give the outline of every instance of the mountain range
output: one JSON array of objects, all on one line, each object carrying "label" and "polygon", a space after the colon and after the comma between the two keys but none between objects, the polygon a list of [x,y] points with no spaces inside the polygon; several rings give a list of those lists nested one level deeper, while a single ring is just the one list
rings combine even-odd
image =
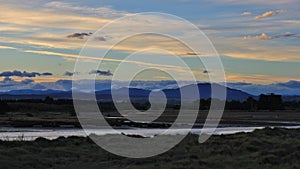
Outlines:
[{"label": "mountain range", "polygon": [[[226,89],[227,93],[227,100],[235,100],[242,101],[246,100],[249,96],[256,97],[250,94],[240,90],[234,89],[216,84],[204,83],[200,83],[196,85],[198,86],[193,85],[189,85],[181,87],[182,88],[166,89],[162,90],[168,99],[181,99],[181,90],[184,94],[183,98],[188,99],[197,100],[199,96],[195,94],[195,87],[198,87],[199,93],[201,99],[206,99],[211,98],[211,88],[213,84],[214,89],[219,90]],[[50,90],[33,90],[27,89],[25,90],[13,90],[6,92],[0,92],[0,99],[42,99],[48,96],[58,99],[72,99],[72,91]],[[148,98],[152,90],[133,88],[121,88],[119,89],[113,89],[113,91],[109,89],[105,90],[96,91],[96,95],[98,100],[111,100],[112,91],[116,95],[118,99],[122,99],[127,94],[128,90],[130,98]],[[154,96],[160,92],[158,91],[152,91]],[[82,94],[88,94],[87,92]]]}]

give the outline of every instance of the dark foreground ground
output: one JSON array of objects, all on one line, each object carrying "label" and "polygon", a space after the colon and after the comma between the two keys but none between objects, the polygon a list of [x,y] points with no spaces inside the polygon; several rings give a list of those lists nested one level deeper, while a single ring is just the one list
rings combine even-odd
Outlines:
[{"label": "dark foreground ground", "polygon": [[[53,100],[48,103],[47,99],[43,100],[38,100],[0,101],[0,127],[56,127],[54,128],[63,127],[74,127],[79,128],[81,126],[77,118],[72,100]],[[233,102],[227,102],[227,106],[220,122],[220,126],[245,126],[287,126],[285,125],[295,126],[300,125],[300,102],[284,102],[285,110],[254,110],[247,108],[247,104],[243,102],[231,101]],[[159,122],[146,125],[137,123],[124,123],[129,120],[123,117],[116,109],[113,103],[107,103],[98,103],[102,113],[111,126],[124,126],[154,128],[160,128],[169,127],[169,123],[173,123],[177,118],[179,109],[189,112],[193,106],[188,104],[181,107],[175,104],[169,104],[164,112],[153,122]],[[196,121],[201,128],[207,117],[210,101],[202,100],[203,105],[200,108]],[[143,110],[147,110],[147,105],[141,104],[134,104],[136,109]],[[144,116],[156,116],[156,110],[142,115]],[[88,111],[89,106],[92,102],[87,101],[85,105]],[[127,102],[125,106],[124,110],[126,110]]]},{"label": "dark foreground ground", "polygon": [[[300,125],[300,110],[280,110],[276,111],[259,111],[255,112],[243,111],[225,111],[220,122],[220,126],[228,126],[232,127],[237,126],[289,126],[296,126]],[[0,114],[0,127],[61,127],[66,126],[71,127],[75,127],[79,128],[81,126],[77,119],[76,114],[72,114],[68,112],[64,112],[62,107],[62,110],[58,110],[53,112],[46,111],[36,111],[38,112],[28,110],[28,112],[11,112]],[[125,119],[116,112],[111,111],[103,113],[109,123],[113,126],[124,126],[129,125],[122,122],[127,119]],[[161,117],[154,121],[162,123],[173,122],[177,117],[176,110],[167,109],[164,114],[160,116]],[[204,123],[207,117],[207,111],[200,111],[196,120],[196,122],[200,124]],[[130,126],[137,127],[142,127],[137,124],[133,124]],[[161,128],[165,126],[160,125],[153,127]],[[115,117],[120,117],[119,119]],[[152,127],[148,126],[150,128]]]},{"label": "dark foreground ground", "polygon": [[154,168],[173,169],[187,168],[202,169],[253,169],[300,169],[300,129],[269,129],[257,130],[252,133],[241,133],[233,135],[213,136],[205,144],[198,144],[196,135],[190,135],[182,142],[167,153],[155,157],[144,159],[129,159],[116,156],[104,151],[87,138],[72,137],[70,138],[61,138],[51,141],[44,139],[38,139],[32,142],[23,142],[19,141],[11,142],[0,142],[0,169],[11,169],[20,168],[29,169],[33,168],[42,169],[103,169],[101,168],[118,169],[128,168],[137,169],[149,169]]}]

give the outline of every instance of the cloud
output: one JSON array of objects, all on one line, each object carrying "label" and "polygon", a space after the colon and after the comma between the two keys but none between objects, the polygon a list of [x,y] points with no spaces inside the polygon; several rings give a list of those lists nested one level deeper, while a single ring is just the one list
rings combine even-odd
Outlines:
[{"label": "cloud", "polygon": [[77,13],[94,16],[100,16],[108,18],[122,17],[128,14],[126,11],[119,11],[115,10],[108,6],[96,7],[78,6],[74,5],[70,3],[55,1],[51,2],[50,2],[45,5],[44,5],[48,10],[55,11],[61,11]]},{"label": "cloud", "polygon": [[292,47],[288,47],[288,48],[284,50],[281,50],[275,49],[279,47],[270,47],[265,49],[263,48],[254,47],[253,50],[250,50],[246,52],[242,49],[238,51],[230,51],[223,53],[221,54],[232,58],[246,59],[255,60],[268,61],[287,62],[298,62],[300,61],[299,54],[299,49],[295,49]]},{"label": "cloud", "polygon": [[1,22],[9,24],[16,24],[21,27],[22,26],[27,26],[45,28],[64,28],[78,30],[96,30],[100,27],[112,20],[112,18],[107,18],[99,16],[82,14],[66,12],[62,10],[53,11],[45,9],[36,10],[9,5],[1,5],[0,10]]},{"label": "cloud", "polygon": [[236,85],[243,86],[252,85],[252,83],[240,82],[228,82],[230,83],[226,83],[226,85],[231,86],[232,85]]},{"label": "cloud", "polygon": [[1,25],[0,30],[1,33],[5,32],[6,33],[15,32],[19,32],[30,31],[28,29],[14,26],[15,25],[6,24],[8,25]]},{"label": "cloud", "polygon": [[21,81],[23,84],[29,84],[34,83],[34,80],[30,79],[25,79]]},{"label": "cloud", "polygon": [[[93,7],[81,6],[63,2],[53,1],[55,2],[50,2],[40,8],[25,8],[25,4],[17,4],[19,3],[9,5],[3,4],[0,9],[1,22],[11,25],[18,25],[15,27],[26,28],[31,33],[13,37],[8,37],[0,38],[1,42],[5,42],[25,45],[31,47],[40,47],[70,49],[81,48],[84,44],[76,39],[82,39],[90,35],[89,31],[94,31],[120,16],[132,15],[129,13],[115,10],[110,7]],[[112,31],[113,34],[97,36],[94,40],[106,42],[101,44],[100,48],[110,48],[124,33],[130,31],[131,27],[138,27],[146,32],[150,32],[163,29],[169,32],[173,31],[177,33],[176,29],[181,30],[186,25],[174,20],[169,20],[167,25],[164,24],[163,28],[159,26],[161,22],[165,23],[166,18],[155,16],[145,16],[125,22],[119,21],[113,21],[116,22],[121,22],[119,26],[115,27],[116,31]],[[140,37],[144,40],[136,43],[136,42],[123,46],[119,46],[121,50],[137,50],[147,45],[141,45],[141,43],[146,43],[151,46],[157,42],[159,43],[155,46],[165,46],[172,51],[176,50],[176,54],[185,56],[185,54],[189,51],[177,44],[173,45],[174,42],[165,42],[166,38],[160,39],[157,36],[158,41],[152,42],[145,42],[149,36],[147,37]],[[75,30],[80,31],[69,35],[64,33],[67,31],[73,31]],[[31,31],[35,28],[41,29],[38,31]],[[151,21],[155,19],[156,23]],[[24,48],[29,50],[32,48]],[[110,42],[110,41],[115,39],[115,41]]]},{"label": "cloud", "polygon": [[[215,45],[218,49],[219,54],[222,56],[227,56],[233,58],[245,59],[249,60],[262,61],[268,61],[289,62],[299,62],[300,60],[299,54],[300,50],[299,46],[295,45],[298,39],[287,38],[280,41],[280,39],[267,40],[262,43],[257,43],[250,40],[257,40],[255,39],[246,39],[240,38],[232,38],[228,39],[222,38],[217,39]],[[266,67],[266,70],[270,71],[269,67]]]},{"label": "cloud", "polygon": [[245,11],[247,12],[243,12],[242,15],[242,16],[251,15],[253,13],[251,12]]},{"label": "cloud", "polygon": [[89,36],[93,35],[92,34],[91,32],[89,33],[74,33],[67,36],[67,38],[73,38],[84,39],[84,37]]},{"label": "cloud", "polygon": [[[37,81],[29,83],[26,83],[25,80],[21,81],[16,81],[12,79],[8,78],[6,79],[10,82],[4,82],[4,78],[2,81],[0,79],[0,92],[14,90],[26,89],[41,90],[45,90],[49,89],[54,90],[61,90],[68,91],[72,90],[72,80],[59,80],[51,82],[37,82]],[[168,80],[148,81],[142,81],[136,80],[138,81],[131,81],[130,83],[130,87],[135,88],[145,89],[152,90],[168,89],[173,88],[178,88],[178,85],[176,81],[172,80]],[[76,81],[79,83],[84,86],[84,85],[88,85],[92,82],[94,81],[95,83],[95,90],[98,91],[105,90],[113,88],[114,89],[118,89],[124,86],[127,86],[128,82],[124,81],[114,81],[113,86],[110,80],[90,80],[84,79],[86,80],[82,80]],[[181,81],[181,84],[186,85],[193,83],[194,82],[185,81]]]},{"label": "cloud", "polygon": [[249,36],[245,36],[244,39],[247,40],[270,40],[270,39],[267,34],[263,33],[261,35],[253,37]]},{"label": "cloud", "polygon": [[103,76],[112,76],[113,74],[109,71],[111,70],[105,71],[97,70],[93,70],[88,74],[97,74]]},{"label": "cloud", "polygon": [[279,35],[272,36],[271,39],[279,38],[286,37],[296,38],[300,38],[300,36],[292,33],[287,32],[287,33]]},{"label": "cloud", "polygon": [[289,32],[286,33],[272,36],[268,36],[267,34],[263,33],[261,35],[253,37],[249,36],[244,37],[245,40],[270,40],[280,38],[284,38],[288,37],[293,38],[299,38],[300,36]]},{"label": "cloud", "polygon": [[5,77],[2,82],[7,83],[14,81],[14,80],[8,77]]},{"label": "cloud", "polygon": [[[232,88],[241,90],[247,92],[251,94],[258,95],[262,93],[273,93],[285,95],[300,95],[300,80],[286,80],[289,78],[285,78],[285,82],[274,82],[270,84],[257,84],[258,81],[253,83],[243,82],[233,82],[227,83],[227,86]],[[60,80],[53,82],[43,82],[39,83],[34,81],[30,79],[26,79],[21,81],[17,81],[8,77],[7,77],[0,81],[0,92],[14,90],[30,89],[37,90],[45,90],[49,89],[58,90],[70,91],[72,88],[72,80]],[[164,80],[160,81],[131,81],[130,86],[134,88],[139,88],[151,90],[167,89],[174,88],[178,88],[178,82],[171,80]],[[111,80],[95,80],[95,88],[97,91],[104,90],[112,88],[117,89],[127,84],[127,82],[121,81],[115,81],[116,86],[112,86]],[[254,77],[252,76],[248,76],[243,79],[248,79],[252,77],[254,79],[260,78],[261,79],[267,79],[263,76],[258,76]],[[82,85],[88,84],[91,82],[88,80],[83,80],[79,82]],[[181,81],[182,84],[187,85],[191,83],[187,81]],[[270,78],[278,80],[278,77],[268,77]],[[241,81],[241,78],[236,79]]]},{"label": "cloud", "polygon": [[[111,50],[115,50],[129,52],[144,51],[145,53],[158,54],[170,54],[170,52],[176,55],[183,57],[204,56],[213,55],[214,53],[207,47],[208,51],[203,49],[203,53],[196,53],[189,47],[178,39],[154,33],[148,33],[138,34],[125,39],[119,42],[117,41],[120,36],[116,35],[121,31],[116,32],[118,33],[112,32],[117,38],[110,38],[108,42],[102,45],[96,44],[101,48],[110,48]],[[172,22],[173,30],[170,30],[169,33],[170,35],[176,32],[182,32],[179,28],[183,26],[180,22],[176,24]],[[194,41],[197,38],[192,36],[192,33],[188,35],[184,35],[184,38]],[[207,46],[204,40],[199,45]],[[172,28],[164,27],[165,31]],[[147,23],[142,24],[147,28]],[[150,50],[145,50],[145,49],[153,48]],[[153,26],[149,22],[149,26]],[[142,25],[136,25],[142,27]],[[111,48],[113,44],[114,46]],[[158,28],[153,28],[156,29]]]},{"label": "cloud", "polygon": [[[73,12],[68,12],[63,9],[62,10],[60,5],[66,7],[66,3],[54,2],[49,6],[54,6],[58,10],[36,9],[20,8],[20,7],[4,5],[4,7],[0,6],[0,10],[1,22],[8,24],[18,25],[18,27],[30,26],[33,28],[39,28],[41,30],[27,36],[22,35],[14,37],[8,37],[0,38],[1,42],[5,42],[26,45],[36,46],[40,47],[70,49],[81,48],[84,44],[76,39],[83,39],[92,34],[87,32],[96,30],[113,20],[113,18],[94,17],[96,15],[88,15],[84,13]],[[169,20],[167,25],[164,24],[167,18],[156,16],[152,16],[147,16],[139,17],[130,21],[115,21],[115,23],[120,22],[117,27],[116,25],[112,30],[108,31],[108,35],[102,35],[94,37],[96,41],[102,41],[107,43],[102,43],[98,47],[108,49],[125,34],[134,30],[130,27],[137,27],[146,32],[164,31],[170,33],[176,33],[184,28],[185,24],[176,20]],[[119,50],[130,51],[135,51],[145,47],[153,46],[153,45],[172,51],[178,55],[186,56],[186,53],[191,51],[174,39],[153,35],[134,37],[125,44],[118,46]],[[76,32],[70,35],[62,34],[61,28],[66,29],[71,29],[67,31],[81,30],[84,32]],[[79,7],[75,7],[76,11],[79,10],[85,11]],[[53,28],[57,30],[49,32],[49,28]],[[160,26],[163,22],[164,28]],[[49,33],[39,33],[45,31]],[[151,21],[155,19],[155,23]],[[192,32],[187,36],[191,36]]]},{"label": "cloud", "polygon": [[16,50],[16,48],[8,46],[0,46],[0,49],[9,49]]},{"label": "cloud", "polygon": [[300,81],[292,80],[289,81],[285,83],[278,83],[277,85],[291,88],[295,88],[300,89]]},{"label": "cloud", "polygon": [[[271,83],[286,82],[292,80],[290,79],[295,79],[295,78],[286,76],[269,75],[259,74],[228,74],[226,75],[226,79],[228,82],[237,83],[235,82],[241,83],[239,82],[246,83],[244,85],[247,83],[258,84],[266,84]],[[295,80],[300,80],[300,78],[296,78],[297,79]]]},{"label": "cloud", "polygon": [[[66,45],[71,45],[74,41],[76,47],[80,46],[81,48],[83,41],[79,40],[76,38],[66,38],[66,35],[76,32],[88,32],[92,30],[79,30],[75,28],[74,30],[62,31],[64,32],[59,33],[60,38],[64,38],[65,41],[61,41],[60,39],[53,39],[57,37],[55,36],[51,40],[47,37],[43,39],[39,39],[39,44],[51,44],[48,46],[55,48],[56,48],[61,44],[62,48]],[[275,59],[278,60],[289,57],[289,55],[285,55],[280,57],[279,54],[275,55],[266,55],[266,53],[262,53],[260,54],[257,52],[258,53],[253,56],[258,56],[257,58],[252,57],[252,59],[263,59],[265,58],[260,57],[260,55],[267,57],[266,59],[271,58],[271,60]],[[158,42],[159,42],[157,46],[164,46],[168,45],[172,51],[182,48],[177,47],[180,45],[170,45],[169,41],[166,41],[166,43],[164,43],[163,39],[158,39],[157,43]],[[139,49],[147,45],[140,45],[138,42],[141,40],[137,40],[137,41],[123,48],[122,49],[126,50],[128,46],[128,50],[135,49]],[[228,45],[227,47],[233,51],[238,50],[239,46],[238,45],[234,46],[235,44],[228,43],[227,38],[227,37],[222,40],[223,41],[229,44]],[[268,29],[273,28],[281,28],[288,25],[284,24],[281,26],[270,26],[267,30],[263,29],[266,33],[271,32],[273,32]],[[257,28],[256,25],[251,28],[250,26],[249,29],[250,31],[251,29],[256,32],[249,32],[249,35],[254,36],[258,29],[262,29],[261,28]],[[48,49],[38,48],[33,48],[25,46],[24,47],[22,46],[23,49],[32,50],[32,51],[35,49],[46,50]],[[51,49],[52,53],[48,52],[47,54],[59,54],[57,53],[64,50],[55,50]],[[229,24],[223,26],[230,26],[234,27],[239,26],[234,22],[229,22]],[[274,23],[272,22],[261,22],[251,21],[250,25],[251,24],[259,23],[261,24]],[[284,51],[286,50],[285,46],[275,49],[274,53],[278,53],[276,51],[280,50]],[[253,54],[251,53],[246,53],[248,52],[241,51],[242,54],[245,54],[245,58],[249,58],[249,56]],[[28,37],[24,37],[22,40],[25,41],[29,37],[32,38],[37,37],[35,36],[27,35]],[[59,14],[69,15],[69,13],[65,13],[65,10],[61,10]],[[240,26],[242,26],[249,27],[247,26],[249,25],[242,21]],[[239,9],[238,14],[239,16],[243,10],[247,10],[247,8],[242,8],[242,11]],[[181,53],[185,53],[188,51],[184,50],[177,50]],[[27,40],[31,42],[36,41],[36,39],[28,39]],[[243,55],[237,55],[237,54],[232,57],[243,57]],[[66,24],[62,24],[62,26],[66,26],[70,23],[69,22],[68,20]],[[80,24],[82,23],[78,21],[78,26],[86,26]],[[236,31],[237,34],[240,34],[242,29],[238,30],[240,31]],[[253,46],[248,44],[247,48],[252,48]],[[56,34],[56,31],[52,33],[49,33],[49,36],[53,34]],[[70,54],[66,54],[68,58],[72,58],[70,56]],[[75,53],[72,51],[65,50],[70,53]],[[239,18],[239,19],[243,20],[246,18],[240,17]],[[119,30],[123,31],[127,30],[123,28]],[[252,15],[251,14],[250,19],[256,15]],[[281,24],[281,22],[276,22],[276,24]],[[189,53],[187,54],[193,55],[193,53]],[[60,74],[64,74],[63,70]],[[220,22],[220,25],[225,23]],[[250,41],[245,41],[246,44]],[[24,15],[30,15],[25,13],[24,13]],[[233,36],[230,34],[228,34],[228,36]],[[47,18],[48,17],[43,18],[46,20]],[[240,41],[244,41],[241,39],[240,37]],[[101,45],[103,44],[107,44],[105,43],[101,43]],[[77,56],[73,57],[77,59]],[[201,69],[199,73],[201,73],[202,75]],[[50,30],[49,28],[45,31]],[[224,52],[220,50],[220,52],[222,52],[223,53]],[[299,58],[299,53],[297,57]],[[247,32],[244,29],[243,31]],[[286,32],[284,31],[279,31],[282,32]],[[35,9],[35,11],[39,11],[37,10]],[[79,15],[79,13],[75,14]],[[2,19],[6,20],[6,18]],[[72,29],[72,27],[68,28]],[[268,34],[270,37],[271,35]],[[58,31],[60,31],[59,28]],[[100,35],[103,36],[103,34]],[[272,9],[274,8],[269,8]],[[11,18],[14,19],[16,18]],[[125,23],[124,26],[126,25]],[[247,31],[248,33],[248,28]],[[65,33],[68,32],[67,34]],[[109,38],[108,41],[110,40]],[[61,56],[64,54],[60,55]]]},{"label": "cloud", "polygon": [[260,15],[256,16],[252,19],[257,20],[258,20],[272,16],[277,15],[284,12],[283,10],[277,10],[275,11],[268,11]]},{"label": "cloud", "polygon": [[204,70],[203,72],[204,74],[208,74],[210,72],[208,70]]},{"label": "cloud", "polygon": [[290,81],[278,83],[264,84],[260,84],[242,83],[227,83],[227,86],[233,88],[241,90],[247,92],[251,94],[258,95],[263,93],[265,94],[270,93],[274,93],[284,95],[300,95],[300,81],[292,80],[288,80]]},{"label": "cloud", "polygon": [[0,77],[13,77],[11,76],[20,77],[30,77],[45,76],[51,76],[54,74],[47,72],[43,73],[33,72],[29,72],[23,71],[23,72],[16,70],[12,71],[7,71],[0,73]]},{"label": "cloud", "polygon": [[106,40],[108,39],[102,36],[98,36],[100,37],[95,37],[95,40],[101,41],[105,42],[103,41],[108,41]]},{"label": "cloud", "polygon": [[19,81],[17,81],[9,77],[5,77],[1,82],[0,80],[0,92],[3,92],[13,90],[31,89],[36,90],[41,90],[46,89],[46,87],[42,85],[38,84],[40,83],[36,83],[31,79],[26,79]]},{"label": "cloud", "polygon": [[47,72],[45,73],[41,73],[40,76],[52,76],[54,74]]},{"label": "cloud", "polygon": [[32,53],[46,55],[50,55],[64,57],[66,60],[71,59],[80,59],[80,61],[93,62],[98,61],[102,60],[100,61],[118,62],[122,62],[131,63],[143,66],[149,66],[154,67],[165,70],[173,70],[179,72],[186,72],[186,69],[183,68],[185,67],[168,64],[160,64],[145,62],[141,61],[127,60],[118,59],[110,58],[100,58],[96,56],[81,56],[73,54],[65,53],[61,53],[45,51],[26,50],[23,52]]},{"label": "cloud", "polygon": [[73,76],[74,74],[75,73],[71,72],[66,71],[64,74],[64,76]]},{"label": "cloud", "polygon": [[79,74],[79,72],[72,72],[66,71],[64,74],[64,76],[72,76],[76,74]]},{"label": "cloud", "polygon": [[297,2],[297,0],[248,0],[250,1],[242,0],[221,0],[215,1],[207,0],[205,1],[224,4],[229,4],[246,5],[271,5],[288,4],[293,2]]}]

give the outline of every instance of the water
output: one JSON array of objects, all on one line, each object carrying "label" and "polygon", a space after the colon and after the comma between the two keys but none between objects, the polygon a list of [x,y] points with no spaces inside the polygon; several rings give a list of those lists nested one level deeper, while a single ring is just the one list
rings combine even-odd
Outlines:
[{"label": "water", "polygon": [[[75,136],[80,136],[85,137],[91,134],[101,135],[116,134],[124,133],[129,134],[137,134],[145,136],[151,136],[165,133],[166,129],[141,129],[133,128],[113,130],[109,129],[90,129],[85,131],[81,129],[73,128],[20,128],[2,127],[0,130],[0,140],[9,141],[15,140],[24,141],[30,141],[35,139],[41,137],[48,139],[55,139],[62,136],[64,137]],[[241,132],[251,132],[257,129],[262,129],[266,127],[221,127],[223,128],[218,128],[211,134],[215,135],[228,134],[233,134]],[[194,134],[200,134],[202,130],[205,133],[211,133],[210,129],[203,130],[205,129],[194,129],[190,130],[186,129],[175,129],[171,130],[168,130],[168,134],[174,135],[177,134],[185,134],[189,131]],[[282,126],[282,128],[300,128],[300,126]]]}]

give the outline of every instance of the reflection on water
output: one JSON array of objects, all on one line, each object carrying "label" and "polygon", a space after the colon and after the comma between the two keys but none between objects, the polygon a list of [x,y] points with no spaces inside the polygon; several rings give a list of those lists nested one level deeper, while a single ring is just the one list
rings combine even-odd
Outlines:
[{"label": "reflection on water", "polygon": [[[136,128],[122,129],[113,130],[109,129],[90,129],[85,131],[81,129],[71,128],[12,128],[2,127],[0,130],[0,140],[10,141],[14,140],[18,140],[27,141],[34,140],[39,137],[50,139],[55,139],[62,136],[64,137],[75,136],[81,136],[85,137],[90,134],[102,135],[115,134],[125,133],[130,134],[136,134],[146,136],[152,136],[165,133],[166,129],[140,129]],[[241,132],[251,132],[257,129],[262,129],[265,127],[225,127],[223,128],[217,128],[213,133],[214,135],[229,134],[233,134]],[[191,129],[193,130],[185,129],[174,129],[167,132],[174,135],[177,134],[183,134],[189,132],[195,134],[200,134],[202,130],[204,133],[208,133],[211,131],[209,129],[203,130],[205,129]],[[300,126],[282,126],[282,128],[300,128]]]}]

